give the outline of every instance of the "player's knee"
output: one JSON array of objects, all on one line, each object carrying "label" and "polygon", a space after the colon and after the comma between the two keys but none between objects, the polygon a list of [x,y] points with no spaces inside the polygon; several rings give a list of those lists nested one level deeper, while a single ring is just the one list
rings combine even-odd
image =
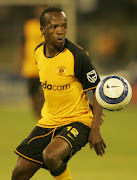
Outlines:
[{"label": "player's knee", "polygon": [[67,164],[59,158],[57,154],[53,152],[53,153],[49,151],[46,150],[46,148],[43,152],[43,158],[45,163],[49,169],[50,173],[54,176],[57,176],[63,173],[65,170],[67,166]]},{"label": "player's knee", "polygon": [[45,149],[43,152],[43,158],[45,163],[48,167],[50,170],[50,167],[55,168],[58,166],[59,159],[56,154],[51,151],[49,151]]}]

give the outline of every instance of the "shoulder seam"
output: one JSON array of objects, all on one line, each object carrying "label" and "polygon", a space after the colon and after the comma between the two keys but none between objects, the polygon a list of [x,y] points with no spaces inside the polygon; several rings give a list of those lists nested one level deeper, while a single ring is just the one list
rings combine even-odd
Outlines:
[{"label": "shoulder seam", "polygon": [[35,48],[34,52],[41,46],[45,43],[43,42],[41,43]]},{"label": "shoulder seam", "polygon": [[[87,51],[83,48],[77,44],[75,43],[70,42],[72,41],[68,41],[69,45],[68,44],[67,49],[68,49],[72,52],[73,56],[76,52],[76,55],[78,53],[79,54],[83,54],[84,53],[88,55],[89,55]],[[74,54],[74,52],[75,52],[75,53]]]}]

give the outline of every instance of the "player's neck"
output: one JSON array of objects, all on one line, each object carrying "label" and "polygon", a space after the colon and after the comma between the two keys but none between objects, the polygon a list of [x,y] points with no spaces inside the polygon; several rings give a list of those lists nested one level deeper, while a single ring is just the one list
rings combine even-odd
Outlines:
[{"label": "player's neck", "polygon": [[58,53],[62,51],[63,47],[62,47],[58,49],[49,44],[46,43],[44,47],[44,55],[47,57],[53,57],[57,55]]}]

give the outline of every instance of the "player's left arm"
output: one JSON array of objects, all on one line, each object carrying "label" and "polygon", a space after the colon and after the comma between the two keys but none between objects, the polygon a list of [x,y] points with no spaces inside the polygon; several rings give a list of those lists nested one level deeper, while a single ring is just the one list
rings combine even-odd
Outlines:
[{"label": "player's left arm", "polygon": [[95,152],[96,150],[97,155],[104,156],[102,155],[106,152],[105,151],[106,146],[104,141],[101,135],[100,131],[100,127],[102,119],[101,117],[102,115],[102,108],[98,103],[95,96],[95,92],[93,92],[93,120],[89,136],[88,140],[90,145],[91,150],[94,146]]}]

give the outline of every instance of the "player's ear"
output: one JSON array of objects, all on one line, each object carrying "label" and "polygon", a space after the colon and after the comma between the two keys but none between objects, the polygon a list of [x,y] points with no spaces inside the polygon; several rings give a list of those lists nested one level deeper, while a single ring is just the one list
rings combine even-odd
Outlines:
[{"label": "player's ear", "polygon": [[44,29],[41,25],[40,29],[41,33],[41,36],[45,35],[44,34]]}]

